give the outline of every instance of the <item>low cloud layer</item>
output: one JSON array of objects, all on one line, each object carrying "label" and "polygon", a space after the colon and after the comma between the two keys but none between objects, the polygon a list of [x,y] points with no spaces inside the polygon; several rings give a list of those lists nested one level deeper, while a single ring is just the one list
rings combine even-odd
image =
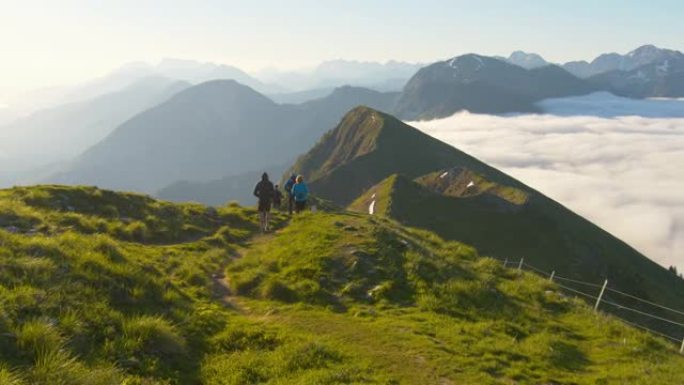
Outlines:
[{"label": "low cloud layer", "polygon": [[[524,115],[507,117],[461,113],[445,119],[410,124],[437,138],[453,145],[506,172],[579,213],[636,248],[650,258],[664,266],[674,265],[684,272],[684,148],[684,101],[670,100],[628,101],[628,105],[619,106],[613,96],[601,110],[601,98],[593,96],[543,102],[548,115]],[[662,110],[681,113],[682,117],[666,118]],[[594,111],[596,116],[580,116],[588,111]],[[612,115],[616,111],[623,111],[626,116]]]}]

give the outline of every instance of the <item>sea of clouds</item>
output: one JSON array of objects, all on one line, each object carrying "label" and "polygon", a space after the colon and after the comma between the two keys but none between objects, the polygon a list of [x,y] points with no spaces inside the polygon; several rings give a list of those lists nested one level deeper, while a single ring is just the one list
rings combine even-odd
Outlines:
[{"label": "sea of clouds", "polygon": [[679,271],[684,271],[684,100],[635,100],[620,98],[604,92],[586,96],[547,100],[540,103],[546,114],[502,116],[460,113],[448,118],[409,124],[474,156],[504,171],[559,202],[620,238],[663,266],[676,265]]}]

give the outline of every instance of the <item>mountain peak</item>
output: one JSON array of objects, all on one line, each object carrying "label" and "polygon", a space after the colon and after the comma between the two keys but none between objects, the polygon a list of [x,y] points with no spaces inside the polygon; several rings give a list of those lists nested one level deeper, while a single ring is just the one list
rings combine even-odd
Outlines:
[{"label": "mountain peak", "polygon": [[308,180],[314,179],[357,158],[372,152],[376,147],[378,137],[385,124],[385,114],[365,106],[358,106],[346,114],[335,129],[324,136],[319,144],[300,160],[299,165],[295,166],[297,172],[304,174]]},{"label": "mountain peak", "polygon": [[535,53],[529,53],[519,50],[512,52],[506,61],[512,64],[517,65],[526,69],[530,69],[537,68],[549,65],[549,63],[539,55]]},{"label": "mountain peak", "polygon": [[646,44],[639,47],[629,52],[626,56],[631,57],[642,57],[646,56],[651,57],[658,54],[658,53],[663,51],[667,51],[667,50],[659,48],[654,45],[650,44]]},{"label": "mountain peak", "polygon": [[477,71],[483,67],[486,63],[495,59],[488,57],[472,53],[457,56],[445,62],[448,66],[455,69],[462,70],[461,66],[466,66],[465,70],[469,69]]},{"label": "mountain peak", "polygon": [[186,89],[174,96],[172,100],[178,101],[181,100],[192,100],[193,102],[204,101],[207,103],[220,104],[224,104],[228,101],[243,101],[246,103],[256,103],[272,105],[276,104],[268,98],[251,88],[232,79],[223,79],[219,80],[211,80]]},{"label": "mountain peak", "polygon": [[[302,174],[311,183],[312,189],[321,197],[343,205],[349,204],[363,192],[392,174],[398,173],[412,179],[440,169],[462,166],[484,175],[494,181],[511,179],[466,154],[406,124],[392,116],[367,107],[357,107],[347,113],[338,126],[333,130],[327,133],[311,151],[299,159],[291,171]],[[516,182],[505,183],[510,185]]]}]

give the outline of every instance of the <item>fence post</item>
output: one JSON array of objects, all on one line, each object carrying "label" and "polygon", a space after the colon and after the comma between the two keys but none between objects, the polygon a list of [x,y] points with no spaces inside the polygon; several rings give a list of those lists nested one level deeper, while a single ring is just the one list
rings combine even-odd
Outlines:
[{"label": "fence post", "polygon": [[522,266],[525,260],[525,258],[520,258],[520,263],[518,265],[518,271],[522,270]]},{"label": "fence post", "polygon": [[552,272],[549,278],[549,281],[553,282],[553,281],[555,274],[555,270],[553,271]]},{"label": "fence post", "polygon": [[680,354],[684,354],[684,337],[682,340],[682,344],[680,350]]},{"label": "fence post", "polygon": [[505,260],[503,264],[504,267],[507,267],[508,258],[505,258]]},{"label": "fence post", "polygon": [[595,313],[597,311],[601,300],[605,290],[608,283],[608,280],[606,279],[603,285],[596,303],[594,309]]}]

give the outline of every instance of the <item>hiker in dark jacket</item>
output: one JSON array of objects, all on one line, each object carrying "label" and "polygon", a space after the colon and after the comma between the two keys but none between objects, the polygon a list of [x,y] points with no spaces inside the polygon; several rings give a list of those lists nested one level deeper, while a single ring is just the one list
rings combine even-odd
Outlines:
[{"label": "hiker in dark jacket", "polygon": [[284,188],[287,194],[288,202],[288,213],[291,215],[293,211],[294,207],[294,197],[292,193],[292,189],[294,186],[296,182],[296,175],[292,174],[285,184]]},{"label": "hiker in dark jacket", "polygon": [[273,207],[279,210],[281,206],[283,196],[280,190],[278,185],[275,185],[274,188]]},{"label": "hiker in dark jacket", "polygon": [[296,184],[292,188],[292,195],[294,199],[295,207],[295,211],[298,213],[305,209],[308,197],[309,191],[307,186],[304,182],[303,175],[296,176]]},{"label": "hiker in dark jacket", "polygon": [[269,231],[270,211],[275,192],[273,183],[268,179],[268,174],[263,172],[261,181],[256,184],[253,194],[258,198],[258,209],[261,228],[263,232]]}]

